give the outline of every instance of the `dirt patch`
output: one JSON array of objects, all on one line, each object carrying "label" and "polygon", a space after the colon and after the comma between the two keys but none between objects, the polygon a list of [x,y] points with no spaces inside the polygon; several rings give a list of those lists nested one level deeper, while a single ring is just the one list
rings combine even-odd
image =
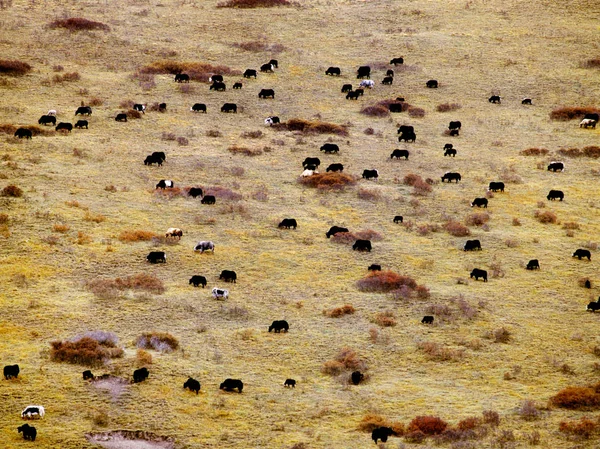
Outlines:
[{"label": "dirt patch", "polygon": [[103,447],[109,449],[175,449],[175,444],[173,438],[157,435],[143,431],[131,431],[122,430],[118,431],[106,432],[90,434],[85,434],[88,441],[98,444]]},{"label": "dirt patch", "polygon": [[111,396],[113,400],[117,400],[127,389],[130,384],[129,381],[120,377],[112,376],[106,377],[100,377],[92,381],[91,385],[101,390],[108,392]]}]

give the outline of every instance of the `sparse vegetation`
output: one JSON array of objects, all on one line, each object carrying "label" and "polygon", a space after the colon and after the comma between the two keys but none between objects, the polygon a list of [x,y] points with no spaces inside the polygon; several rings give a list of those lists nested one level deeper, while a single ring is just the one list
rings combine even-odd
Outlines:
[{"label": "sparse vegetation", "polygon": [[328,173],[322,173],[314,174],[311,176],[299,178],[299,182],[303,185],[323,190],[341,190],[348,186],[352,186],[356,184],[355,178],[348,174],[336,172],[330,172]]},{"label": "sparse vegetation", "polygon": [[22,76],[26,74],[32,70],[32,67],[27,63],[21,61],[13,60],[0,60],[0,75],[18,76]]},{"label": "sparse vegetation", "polygon": [[23,190],[20,188],[14,185],[8,185],[2,189],[2,196],[9,197],[15,197],[15,198],[24,196],[23,195]]},{"label": "sparse vegetation", "polygon": [[534,216],[540,223],[547,224],[553,224],[557,223],[558,218],[557,218],[556,214],[550,211],[544,211],[536,210],[534,214]]},{"label": "sparse vegetation", "polygon": [[262,154],[264,152],[260,149],[256,148],[240,147],[242,146],[233,145],[228,148],[228,151],[233,154],[239,154],[247,156],[258,156]]},{"label": "sparse vegetation", "polygon": [[164,293],[165,289],[163,282],[157,278],[149,274],[137,274],[139,275],[127,276],[122,278],[108,279],[93,279],[86,282],[86,288],[96,296],[101,299],[110,299],[118,297],[123,292],[127,290],[142,291],[158,294]]},{"label": "sparse vegetation", "polygon": [[287,0],[226,0],[228,1],[221,2],[217,4],[217,8],[241,8],[245,9],[258,8],[266,8],[288,6],[292,6],[295,4]]},{"label": "sparse vegetation", "polygon": [[278,130],[299,131],[306,134],[334,134],[342,136],[346,136],[349,134],[346,126],[339,125],[331,123],[318,121],[312,121],[301,119],[291,119],[285,122],[271,126],[273,129]]},{"label": "sparse vegetation", "polygon": [[550,119],[557,121],[566,121],[575,119],[579,119],[583,118],[585,114],[592,113],[600,113],[600,109],[592,107],[561,107],[553,110],[550,114]]},{"label": "sparse vegetation", "polygon": [[61,28],[66,29],[72,32],[83,31],[95,31],[93,30],[109,31],[110,27],[103,23],[86,19],[79,17],[72,18],[64,19],[59,19],[55,20],[49,24],[49,28],[52,29]]},{"label": "sparse vegetation", "polygon": [[231,76],[240,76],[241,72],[222,65],[212,65],[207,63],[195,62],[180,62],[168,60],[161,60],[154,62],[139,69],[140,74],[170,74],[172,75],[184,73],[188,75],[190,79],[196,81],[207,82],[212,75],[216,73]]},{"label": "sparse vegetation", "polygon": [[457,110],[462,108],[461,104],[455,103],[442,103],[444,104],[439,104],[436,108],[437,113],[438,112],[449,112]]},{"label": "sparse vegetation", "polygon": [[141,349],[151,349],[162,352],[171,352],[179,348],[179,340],[167,332],[151,332],[149,333],[144,333],[137,338],[136,343],[137,347]]},{"label": "sparse vegetation", "polygon": [[544,148],[530,148],[523,150],[519,153],[524,156],[542,156],[548,154],[548,150]]},{"label": "sparse vegetation", "polygon": [[325,310],[324,309],[323,314],[331,318],[337,318],[346,315],[354,314],[355,313],[355,309],[352,305],[348,304],[345,305],[337,308],[336,308],[329,310]]}]

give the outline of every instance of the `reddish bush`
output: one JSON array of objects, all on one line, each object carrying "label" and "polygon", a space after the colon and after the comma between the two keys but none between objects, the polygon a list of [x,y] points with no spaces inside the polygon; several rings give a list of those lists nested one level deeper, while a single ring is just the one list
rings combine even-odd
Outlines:
[{"label": "reddish bush", "polygon": [[110,27],[107,25],[100,22],[92,21],[84,18],[78,17],[73,18],[65,19],[59,19],[55,20],[48,25],[50,29],[62,28],[67,29],[72,32],[86,30],[96,30],[109,31]]},{"label": "reddish bush", "polygon": [[52,79],[53,82],[57,84],[65,82],[69,82],[78,81],[82,78],[78,72],[73,72],[71,73],[66,73],[62,75],[55,75]]},{"label": "reddish bush", "polygon": [[548,150],[543,148],[529,148],[524,150],[520,151],[520,154],[524,156],[540,156],[548,154]]},{"label": "reddish bush", "polygon": [[367,369],[367,366],[365,362],[359,358],[355,351],[345,346],[337,355],[334,360],[328,361],[323,365],[322,370],[323,373],[331,375],[338,375],[347,370],[352,371],[359,370],[363,371]]},{"label": "reddish bush", "polygon": [[416,416],[410,423],[407,430],[410,432],[420,431],[427,435],[433,435],[442,433],[446,429],[448,425],[447,423],[438,417],[430,416]]},{"label": "reddish bush", "polygon": [[14,60],[0,60],[0,74],[3,74],[11,76],[22,76],[28,73],[33,68],[28,64],[20,61]]},{"label": "reddish bush", "polygon": [[240,71],[232,69],[226,66],[215,66],[210,64],[197,62],[182,62],[164,60],[160,61],[156,61],[149,65],[143,67],[138,71],[143,74],[169,74],[173,75],[183,73],[188,74],[191,80],[207,82],[212,75],[217,73],[222,75],[235,76],[241,75]]},{"label": "reddish bush", "polygon": [[419,430],[415,430],[417,431],[408,431],[404,436],[405,440],[410,443],[416,444],[420,444],[421,443],[425,440],[427,435],[421,431]]},{"label": "reddish bush", "polygon": [[312,121],[301,119],[291,119],[286,122],[278,124],[272,126],[272,129],[278,130],[299,131],[308,134],[335,134],[343,136],[347,136],[349,134],[346,126],[318,121]]},{"label": "reddish bush", "polygon": [[469,226],[481,226],[488,222],[490,218],[489,214],[485,213],[475,213],[468,215],[465,219],[465,224]]},{"label": "reddish bush", "polygon": [[304,185],[310,187],[314,187],[323,190],[340,190],[347,186],[356,184],[355,178],[347,174],[336,172],[331,172],[327,173],[318,173],[311,176],[303,177],[299,177],[299,182]]},{"label": "reddish bush", "polygon": [[579,421],[564,421],[560,422],[559,427],[559,431],[570,435],[580,437],[585,439],[589,439],[592,434],[596,431],[598,427],[598,423],[591,420],[583,416]]},{"label": "reddish bush", "polygon": [[397,323],[395,317],[394,311],[387,311],[385,312],[381,312],[376,314],[373,320],[373,322],[377,324],[382,327],[394,327]]},{"label": "reddish bush", "polygon": [[250,148],[233,145],[228,148],[228,151],[232,153],[233,154],[241,154],[247,156],[258,156],[262,154],[263,153],[261,149],[255,148],[252,149]]},{"label": "reddish bush", "polygon": [[171,352],[179,348],[179,343],[177,338],[168,333],[154,332],[149,333],[144,333],[136,339],[136,343],[137,347],[143,349],[152,349],[163,352]]},{"label": "reddish bush", "polygon": [[554,396],[550,398],[550,403],[557,407],[576,410],[587,409],[595,409],[600,407],[600,395],[597,390],[591,387],[567,387]]},{"label": "reddish bush", "polygon": [[482,412],[483,418],[484,423],[496,427],[498,426],[500,422],[500,418],[499,414],[495,411],[491,410],[486,410]]},{"label": "reddish bush", "polygon": [[276,7],[285,6],[294,6],[294,3],[287,0],[229,0],[217,4],[217,8],[243,8],[241,9],[260,8]]},{"label": "reddish bush", "polygon": [[536,210],[534,214],[535,218],[541,223],[546,224],[552,224],[556,223],[558,219],[557,218],[556,214],[550,211],[544,211]]},{"label": "reddish bush", "polygon": [[457,237],[462,237],[470,235],[470,230],[465,226],[458,222],[451,220],[444,224],[443,228],[450,234]]},{"label": "reddish bush", "polygon": [[355,310],[353,306],[349,304],[344,305],[344,306],[336,308],[333,309],[328,311],[326,310],[323,311],[323,314],[329,317],[334,318],[340,317],[347,314],[354,314]]},{"label": "reddish bush", "polygon": [[128,119],[141,119],[142,117],[142,113],[139,111],[133,109],[129,109],[126,114],[127,114]]},{"label": "reddish bush", "polygon": [[600,58],[592,58],[594,59],[589,59],[584,63],[584,67],[587,68],[600,68]]},{"label": "reddish bush", "polygon": [[406,286],[413,290],[418,286],[415,280],[407,276],[403,276],[391,271],[378,271],[369,273],[365,278],[357,281],[357,287],[360,291],[371,292],[388,292],[399,289],[403,286]]},{"label": "reddish bush", "polygon": [[584,156],[596,159],[600,157],[600,147],[596,146],[585,146],[582,151],[584,155]]},{"label": "reddish bush", "polygon": [[86,287],[95,295],[100,298],[106,299],[118,297],[120,292],[127,290],[137,290],[146,291],[151,293],[160,294],[164,293],[165,289],[163,282],[159,279],[149,274],[137,274],[139,275],[128,276],[123,278],[107,279],[96,279],[86,282]]},{"label": "reddish bush", "polygon": [[410,117],[417,118],[421,118],[425,116],[425,114],[426,114],[424,109],[416,107],[409,107],[408,109],[408,113]]},{"label": "reddish bush", "polygon": [[220,186],[202,186],[205,195],[213,195],[217,198],[223,200],[235,201],[239,201],[243,199],[242,195],[236,192],[235,192],[228,188]]},{"label": "reddish bush", "polygon": [[23,193],[22,188],[21,190],[18,186],[12,185],[8,185],[2,189],[2,196],[9,197],[22,197]]},{"label": "reddish bush", "polygon": [[387,420],[381,416],[376,414],[371,413],[364,416],[361,420],[358,426],[358,430],[365,432],[371,432],[375,429],[379,427],[387,427],[391,428],[396,436],[401,436],[405,433],[405,429],[404,425],[400,422],[392,422]]},{"label": "reddish bush", "polygon": [[382,105],[377,104],[375,105],[367,106],[363,107],[360,111],[361,114],[366,115],[372,117],[386,117],[390,114],[388,108]]},{"label": "reddish bush", "polygon": [[101,343],[90,337],[84,337],[74,342],[68,341],[55,341],[51,342],[50,357],[52,361],[86,365],[91,366],[99,366],[105,363],[105,361],[111,358],[122,357],[124,351],[120,348],[116,348],[111,342],[103,342]]},{"label": "reddish bush", "polygon": [[150,241],[154,238],[159,236],[157,234],[149,231],[137,230],[128,230],[121,232],[118,238],[120,241],[125,242]]},{"label": "reddish bush", "polygon": [[561,107],[553,110],[550,114],[550,119],[558,121],[567,121],[569,120],[583,118],[584,115],[590,113],[600,113],[600,109],[592,107]]},{"label": "reddish bush", "polygon": [[462,431],[475,429],[476,428],[481,426],[483,422],[481,418],[475,417],[471,417],[461,420],[457,425],[458,429]]},{"label": "reddish bush", "polygon": [[437,113],[438,112],[449,112],[457,110],[463,107],[460,104],[456,103],[442,103],[444,104],[439,104],[436,108]]}]

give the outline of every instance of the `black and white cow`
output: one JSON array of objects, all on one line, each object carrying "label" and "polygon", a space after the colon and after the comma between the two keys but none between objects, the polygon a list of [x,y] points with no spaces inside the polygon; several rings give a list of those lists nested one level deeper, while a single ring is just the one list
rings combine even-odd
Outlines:
[{"label": "black and white cow", "polygon": [[18,378],[18,375],[20,371],[19,364],[14,364],[16,365],[10,365],[4,366],[3,373],[4,376],[6,380],[14,378]]},{"label": "black and white cow", "polygon": [[565,167],[564,163],[559,161],[553,161],[547,166],[547,170],[550,171],[556,172],[557,171],[564,171]]},{"label": "black and white cow", "polygon": [[201,386],[200,382],[190,377],[189,377],[187,381],[183,384],[183,389],[188,389],[192,392],[196,391],[196,394],[198,394],[201,388]]},{"label": "black and white cow", "polygon": [[330,67],[326,70],[325,74],[331,76],[339,76],[341,75],[341,71],[339,67]]},{"label": "black and white cow", "polygon": [[326,234],[326,237],[329,238],[334,235],[338,233],[347,233],[349,232],[348,228],[336,226],[332,226]]},{"label": "black and white cow", "polygon": [[490,103],[499,104],[501,103],[501,97],[497,95],[492,95],[488,100]]},{"label": "black and white cow", "polygon": [[379,175],[378,172],[378,170],[374,169],[365,169],[362,174],[362,178],[367,180],[372,179],[373,179],[377,180]]},{"label": "black and white cow", "polygon": [[360,66],[357,71],[357,79],[368,78],[370,78],[371,69],[370,66]]},{"label": "black and white cow", "polygon": [[358,251],[365,251],[370,252],[372,249],[372,245],[370,241],[371,240],[361,239],[357,239],[353,245],[353,250]]},{"label": "black and white cow", "polygon": [[221,108],[221,112],[228,113],[237,113],[237,105],[234,103],[224,103],[222,107]]},{"label": "black and white cow", "polygon": [[202,253],[206,251],[211,251],[213,254],[215,249],[215,244],[211,241],[200,241],[195,245],[194,250],[195,251],[200,251],[200,253]]},{"label": "black and white cow", "polygon": [[471,203],[471,207],[475,207],[474,206],[487,208],[488,204],[488,199],[486,198],[475,198]]},{"label": "black and white cow", "polygon": [[148,254],[146,258],[148,262],[153,263],[151,264],[162,263],[166,263],[166,256],[165,252],[159,251],[153,251]]},{"label": "black and white cow", "polygon": [[28,419],[43,418],[45,414],[45,411],[43,406],[37,405],[29,405],[22,411],[21,416],[24,419]]},{"label": "black and white cow", "polygon": [[297,227],[297,222],[295,219],[291,218],[285,218],[279,223],[278,228],[289,229],[291,228],[296,229]]},{"label": "black and white cow", "polygon": [[229,270],[222,270],[221,275],[220,273],[219,279],[224,281],[225,282],[229,282],[236,283],[237,277],[237,275],[235,271]]},{"label": "black and white cow", "polygon": [[239,393],[242,393],[243,387],[243,382],[238,379],[234,379],[228,378],[223,382],[221,383],[219,389],[226,391],[232,391],[237,388]]},{"label": "black and white cow", "polygon": [[274,71],[274,67],[272,64],[268,63],[261,65],[260,70],[260,72],[269,73],[273,73]]},{"label": "black and white cow", "polygon": [[147,105],[141,104],[134,104],[133,106],[133,110],[135,110],[144,114],[145,114],[146,106]]},{"label": "black and white cow", "polygon": [[165,234],[165,239],[175,239],[180,240],[183,235],[183,231],[179,228],[173,227],[169,227],[171,228],[168,228]]},{"label": "black and white cow", "polygon": [[189,283],[189,285],[193,285],[194,287],[198,287],[201,285],[203,289],[207,285],[207,281],[205,277],[200,275],[194,275],[190,278]]},{"label": "black and white cow", "polygon": [[195,103],[190,109],[190,111],[195,112],[200,112],[207,113],[207,109],[206,104],[199,103]]},{"label": "black and white cow", "polygon": [[329,143],[325,143],[320,147],[320,151],[322,151],[326,153],[338,153],[339,151],[339,146],[336,144]]},{"label": "black and white cow", "polygon": [[56,118],[55,116],[47,115],[42,115],[38,121],[38,124],[43,125],[50,125],[48,124],[55,126],[56,124]]},{"label": "black and white cow", "polygon": [[375,82],[372,80],[364,80],[360,82],[359,87],[362,88],[366,88],[371,89],[375,86]]},{"label": "black and white cow", "polygon": [[391,154],[390,158],[392,159],[395,158],[399,159],[404,156],[405,160],[408,160],[409,155],[409,151],[407,150],[395,149]]},{"label": "black and white cow", "polygon": [[168,180],[162,179],[157,183],[155,188],[157,189],[159,188],[163,189],[168,188],[172,188],[174,187],[174,183],[172,180]]},{"label": "black and white cow", "polygon": [[505,186],[503,182],[490,182],[488,188],[488,190],[492,192],[496,192],[501,191],[499,192],[504,192],[504,190]]},{"label": "black and white cow", "polygon": [[539,262],[537,259],[533,259],[529,261],[526,267],[527,270],[539,270],[540,268]]},{"label": "black and white cow", "polygon": [[278,60],[275,59],[271,59],[268,63],[272,65],[274,68],[278,68]]},{"label": "black and white cow", "polygon": [[597,124],[597,120],[590,119],[588,118],[584,118],[580,123],[580,128],[590,128],[595,129],[595,128]]},{"label": "black and white cow", "polygon": [[267,125],[272,126],[275,124],[279,124],[280,122],[280,118],[277,116],[269,116],[271,117],[267,117],[264,122],[266,126]]},{"label": "black and white cow", "polygon": [[472,270],[472,272],[470,274],[470,278],[475,278],[476,281],[481,277],[485,283],[486,281],[487,283],[487,271],[480,269],[476,268]]},{"label": "black and white cow", "polygon": [[256,80],[257,76],[257,71],[254,69],[246,69],[243,75],[244,78],[249,78],[254,77]]},{"label": "black and white cow", "polygon": [[227,289],[223,289],[215,287],[214,287],[211,292],[214,299],[228,299],[229,292]]},{"label": "black and white cow", "polygon": [[23,438],[24,440],[35,441],[37,435],[37,431],[35,427],[31,426],[28,424],[23,424],[17,428],[18,433],[22,433],[23,434]]},{"label": "black and white cow", "polygon": [[563,201],[564,197],[564,192],[563,192],[559,190],[550,190],[550,191],[547,196],[547,200],[554,200],[558,199],[561,201]]},{"label": "black and white cow", "polygon": [[143,367],[143,368],[138,369],[133,372],[133,382],[135,383],[139,383],[144,381],[148,378],[149,374],[149,370],[147,368]]},{"label": "black and white cow", "polygon": [[453,182],[451,181],[456,181],[457,184],[462,178],[460,174],[455,172],[446,172],[441,178],[442,182],[446,181],[449,183]]},{"label": "black and white cow", "polygon": [[591,261],[591,254],[589,250],[585,249],[578,249],[573,253],[572,257],[576,257],[580,260],[583,258],[588,258],[589,261]]},{"label": "black and white cow", "polygon": [[274,331],[276,333],[280,333],[281,331],[286,332],[288,332],[289,328],[289,323],[285,320],[274,320],[268,329],[268,332]]},{"label": "black and white cow", "polygon": [[89,106],[81,106],[79,107],[78,107],[75,113],[75,115],[88,115],[88,116],[92,114],[92,108]]},{"label": "black and white cow", "polygon": [[344,167],[343,164],[339,163],[335,163],[331,164],[327,167],[326,172],[343,172]]},{"label": "black and white cow", "polygon": [[481,244],[479,240],[475,239],[476,240],[467,240],[464,245],[463,249],[464,251],[468,251],[481,250]]}]

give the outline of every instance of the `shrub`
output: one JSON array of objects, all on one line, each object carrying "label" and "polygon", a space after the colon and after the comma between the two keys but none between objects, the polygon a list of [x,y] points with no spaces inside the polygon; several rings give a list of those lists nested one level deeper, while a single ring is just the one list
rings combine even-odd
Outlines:
[{"label": "shrub", "polygon": [[515,226],[521,226],[521,222],[520,222],[519,218],[515,217],[512,220],[512,225]]},{"label": "shrub", "polygon": [[589,59],[582,65],[586,68],[600,68],[600,58],[595,58],[591,59]]},{"label": "shrub", "polygon": [[458,222],[450,220],[442,226],[450,234],[457,237],[462,237],[470,235],[470,230],[465,226]]},{"label": "shrub", "polygon": [[326,361],[321,369],[321,371],[325,374],[333,376],[337,376],[343,373],[344,371],[344,365],[340,362],[333,360],[329,360],[331,361]]},{"label": "shrub", "polygon": [[387,311],[385,312],[381,312],[376,314],[373,320],[373,322],[382,327],[394,327],[397,323],[395,317],[394,311]]},{"label": "shrub", "polygon": [[142,113],[139,111],[133,109],[129,109],[126,113],[128,119],[141,119],[142,117]]},{"label": "shrub", "polygon": [[59,84],[57,83],[69,82],[78,81],[82,78],[78,72],[73,72],[71,73],[66,73],[62,75],[55,75],[52,79],[53,82]]},{"label": "shrub", "polygon": [[96,223],[100,223],[105,221],[106,217],[101,214],[94,214],[88,211],[87,210],[84,216],[84,220]]},{"label": "shrub", "polygon": [[340,317],[344,315],[350,314],[354,314],[355,310],[353,306],[349,304],[344,305],[344,306],[336,308],[333,309],[328,311],[326,310],[323,311],[323,314],[331,318],[335,318]]},{"label": "shrub", "polygon": [[168,333],[154,332],[144,333],[136,339],[136,343],[137,347],[143,349],[152,349],[163,352],[171,352],[179,348],[179,343],[177,338]]},{"label": "shrub", "polygon": [[563,229],[572,230],[579,230],[580,228],[579,224],[576,222],[564,222],[562,227]]},{"label": "shrub", "polygon": [[524,156],[540,156],[545,155],[549,152],[547,149],[543,148],[529,148],[524,150],[520,151],[520,154]]},{"label": "shrub", "polygon": [[387,117],[390,113],[388,108],[383,105],[376,104],[376,105],[367,106],[363,107],[360,111],[361,114],[366,115],[372,117]]},{"label": "shrub", "polygon": [[403,286],[407,285],[410,289],[414,289],[418,286],[415,280],[407,276],[403,276],[391,271],[376,271],[370,273],[364,278],[356,282],[358,290],[365,292],[380,292],[378,293],[389,292],[398,289]]},{"label": "shrub", "polygon": [[9,217],[8,215],[4,213],[0,213],[0,224],[4,224],[8,223],[9,219]]},{"label": "shrub", "polygon": [[355,351],[345,346],[338,354],[335,359],[327,362],[323,365],[322,370],[325,374],[334,375],[338,375],[347,370],[352,371],[359,370],[363,371],[367,369],[367,365],[363,360],[359,358]]},{"label": "shrub", "polygon": [[374,135],[375,131],[372,127],[368,127],[364,129],[363,132],[366,135]]},{"label": "shrub", "polygon": [[478,310],[474,307],[466,300],[461,296],[456,299],[456,304],[461,313],[463,317],[470,320],[474,318],[479,314]]},{"label": "shrub", "polygon": [[57,223],[53,225],[53,231],[61,233],[65,233],[65,232],[69,231],[70,227],[68,224],[61,223]]},{"label": "shrub", "polygon": [[425,116],[425,110],[421,108],[415,107],[409,107],[408,109],[408,113],[410,117],[417,118],[421,118]]},{"label": "shrub", "polygon": [[426,434],[419,430],[415,430],[417,431],[408,431],[404,436],[405,440],[410,443],[417,444],[419,444],[423,442],[426,438]]},{"label": "shrub", "polygon": [[22,197],[23,193],[22,189],[14,185],[8,185],[2,189],[2,196],[9,197]]},{"label": "shrub", "polygon": [[600,405],[600,395],[597,388],[589,387],[567,387],[554,396],[550,398],[550,403],[557,407],[575,410],[590,409],[597,409]]},{"label": "shrub", "polygon": [[566,121],[578,118],[583,118],[584,115],[590,113],[600,113],[600,109],[592,107],[561,107],[553,110],[550,114],[550,119],[558,121]]},{"label": "shrub", "polygon": [[143,349],[138,349],[136,353],[136,366],[139,367],[143,367],[152,364],[153,360],[151,353],[150,353]]},{"label": "shrub", "polygon": [[81,245],[89,243],[92,241],[92,238],[88,235],[83,232],[79,231],[78,230],[77,238],[76,243],[77,241],[77,244]]},{"label": "shrub", "polygon": [[222,137],[222,133],[218,130],[207,130],[205,134],[208,137],[216,138],[217,137]]},{"label": "shrub", "polygon": [[256,139],[264,137],[264,133],[262,131],[258,130],[254,131],[244,131],[241,135],[242,138],[245,138]]},{"label": "shrub", "polygon": [[557,215],[550,211],[544,211],[536,210],[534,214],[534,216],[540,223],[547,224],[553,224],[557,222]]},{"label": "shrub", "polygon": [[246,51],[255,52],[260,52],[279,53],[285,50],[285,46],[281,44],[274,43],[270,43],[264,40],[258,40],[254,41],[250,41],[231,44],[235,47]]},{"label": "shrub", "polygon": [[59,19],[55,20],[48,25],[50,29],[62,28],[67,29],[72,32],[80,31],[85,30],[98,30],[107,31],[111,30],[109,26],[100,22],[92,21],[84,18],[78,17],[73,18],[65,19]]},{"label": "shrub", "polygon": [[472,430],[476,428],[481,426],[483,423],[482,419],[477,417],[470,417],[462,420],[457,424],[457,428],[462,431],[468,430]]},{"label": "shrub", "polygon": [[369,413],[363,417],[359,423],[358,428],[359,431],[367,432],[371,432],[375,429],[379,427],[387,427],[391,428],[394,432],[396,436],[401,436],[405,433],[405,429],[404,425],[400,422],[392,422],[377,414]]},{"label": "shrub", "polygon": [[355,178],[345,173],[333,172],[321,173],[306,177],[300,177],[299,182],[305,186],[317,188],[323,190],[342,190],[347,186],[351,186],[356,184]]},{"label": "shrub", "polygon": [[343,136],[347,136],[349,134],[346,126],[342,125],[338,125],[326,122],[316,121],[312,121],[301,119],[291,119],[286,122],[273,125],[272,128],[278,130],[299,131],[306,134],[335,134]]},{"label": "shrub", "polygon": [[564,149],[559,149],[557,152],[561,155],[567,157],[575,158],[584,157],[594,158],[595,159],[600,158],[600,147],[596,146],[586,146],[581,150],[576,148]]},{"label": "shrub", "polygon": [[204,82],[208,82],[209,78],[216,73],[229,76],[240,76],[241,72],[222,65],[215,66],[210,64],[197,62],[180,62],[165,60],[160,60],[139,69],[140,74],[169,74],[173,75],[183,73],[189,74],[191,80]]},{"label": "shrub", "polygon": [[525,400],[522,404],[518,411],[519,415],[524,419],[529,421],[534,420],[539,418],[541,414],[540,410],[536,407],[535,401],[531,400]]},{"label": "shrub", "polygon": [[510,342],[511,338],[511,332],[507,329],[503,327],[501,327],[493,332],[492,335],[493,338],[496,343],[506,343]]},{"label": "shrub", "polygon": [[94,97],[90,99],[88,103],[91,106],[101,106],[104,102],[105,101],[98,97]]},{"label": "shrub", "polygon": [[235,192],[228,188],[220,186],[202,186],[205,195],[213,195],[217,198],[223,200],[235,201],[239,201],[243,199],[243,197],[240,193]]},{"label": "shrub", "polygon": [[449,112],[457,110],[463,107],[460,104],[456,103],[442,103],[444,104],[439,104],[436,108],[437,113],[438,112]]},{"label": "shrub", "polygon": [[560,422],[559,427],[560,432],[587,439],[596,431],[598,427],[598,423],[591,420],[583,416],[579,421],[564,421]]},{"label": "shrub", "polygon": [[483,420],[485,424],[488,424],[493,427],[497,427],[500,423],[500,418],[499,414],[495,411],[491,410],[486,410],[482,412]]},{"label": "shrub", "polygon": [[463,348],[459,349],[456,349],[448,347],[436,342],[423,341],[417,343],[417,348],[425,353],[431,360],[440,361],[457,361],[462,359],[464,355],[465,350]]},{"label": "shrub", "polygon": [[109,342],[99,342],[90,337],[84,337],[74,341],[55,341],[51,342],[50,357],[52,361],[86,365],[89,366],[101,366],[106,361],[111,358],[122,357],[123,353],[122,349]]},{"label": "shrub", "polygon": [[600,158],[600,147],[596,146],[587,146],[583,148],[583,152],[584,156],[597,159],[598,158]]},{"label": "shrub", "polygon": [[149,241],[158,236],[158,234],[149,231],[137,230],[128,230],[121,232],[118,238],[121,242],[130,242],[145,241]]},{"label": "shrub", "polygon": [[577,148],[571,148],[569,149],[560,149],[556,152],[562,156],[574,158],[582,157],[582,152]]},{"label": "shrub", "polygon": [[226,0],[228,1],[221,2],[217,4],[217,8],[244,8],[242,9],[259,8],[277,7],[286,6],[294,6],[294,3],[287,0]]},{"label": "shrub", "polygon": [[163,282],[159,279],[149,274],[137,274],[139,275],[127,276],[123,278],[107,279],[94,279],[86,282],[86,288],[98,297],[107,299],[111,298],[118,297],[119,293],[126,290],[140,290],[156,294],[160,294],[164,293],[165,289]]},{"label": "shrub", "polygon": [[263,153],[261,149],[251,149],[246,147],[242,147],[235,145],[228,147],[228,151],[232,153],[233,154],[241,154],[247,156],[257,156],[262,154]]},{"label": "shrub", "polygon": [[11,76],[22,76],[28,73],[33,68],[28,64],[20,61],[14,60],[0,60],[0,74],[3,74]]},{"label": "shrub", "polygon": [[485,213],[475,213],[468,215],[465,219],[465,224],[469,226],[481,226],[488,222],[490,218],[489,214]]},{"label": "shrub", "polygon": [[420,431],[427,435],[433,435],[442,433],[446,429],[448,425],[447,423],[438,417],[430,416],[416,416],[410,423],[407,430],[410,432]]},{"label": "shrub", "polygon": [[359,199],[370,201],[378,201],[382,199],[382,195],[380,190],[377,189],[361,188],[358,191],[357,195]]}]

